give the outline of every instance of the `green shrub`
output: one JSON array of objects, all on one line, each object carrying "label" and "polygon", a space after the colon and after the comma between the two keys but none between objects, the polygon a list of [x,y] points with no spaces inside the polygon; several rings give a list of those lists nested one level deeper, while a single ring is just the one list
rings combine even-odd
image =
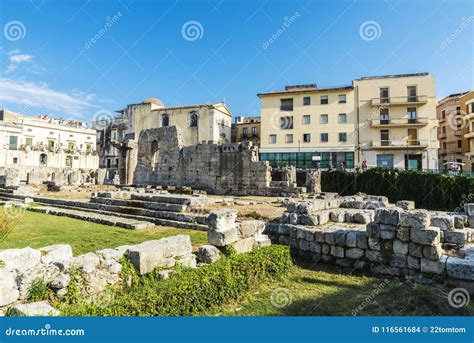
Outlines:
[{"label": "green shrub", "polygon": [[50,291],[48,285],[41,279],[35,279],[28,288],[27,299],[29,302],[33,302],[45,300],[49,297],[50,293]]},{"label": "green shrub", "polygon": [[342,195],[352,195],[358,192],[374,195],[380,195],[387,196],[391,203],[400,200],[411,200],[415,201],[416,207],[434,210],[445,210],[452,211],[460,207],[466,200],[469,195],[474,193],[474,178],[466,176],[458,176],[426,173],[417,171],[399,171],[377,168],[373,168],[361,173],[345,172],[339,171],[323,172],[321,181],[322,191],[327,192],[336,192]]},{"label": "green shrub", "polygon": [[139,276],[129,262],[125,262],[122,272],[122,276],[125,281],[123,285],[115,289],[109,304],[100,306],[80,300],[72,303],[60,302],[55,304],[61,311],[63,315],[133,316],[168,316],[198,315],[211,311],[240,298],[260,283],[269,281],[286,276],[292,267],[292,263],[288,247],[282,246],[269,246],[247,254],[225,256],[215,263],[194,269],[178,267],[169,279],[160,280],[157,270],[145,276]]}]

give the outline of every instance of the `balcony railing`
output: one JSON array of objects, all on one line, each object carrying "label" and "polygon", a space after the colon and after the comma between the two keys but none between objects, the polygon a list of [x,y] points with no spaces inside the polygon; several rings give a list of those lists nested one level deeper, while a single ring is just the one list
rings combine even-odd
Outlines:
[{"label": "balcony railing", "polygon": [[388,119],[372,119],[371,123],[373,127],[382,126],[426,126],[428,123],[428,118],[393,118],[395,119],[390,118]]},{"label": "balcony railing", "polygon": [[425,95],[421,95],[423,96],[413,96],[393,97],[371,98],[371,105],[374,106],[383,106],[406,105],[410,105],[423,104],[427,103],[428,99],[429,98]]},{"label": "balcony railing", "polygon": [[253,135],[249,134],[242,134],[241,136],[240,134],[240,139],[257,139],[260,137],[256,134]]},{"label": "balcony railing", "polygon": [[372,148],[383,149],[391,149],[389,148],[395,149],[399,148],[400,149],[404,148],[415,149],[423,149],[427,147],[429,142],[428,141],[412,140],[381,140],[379,141],[373,141],[372,144]]}]

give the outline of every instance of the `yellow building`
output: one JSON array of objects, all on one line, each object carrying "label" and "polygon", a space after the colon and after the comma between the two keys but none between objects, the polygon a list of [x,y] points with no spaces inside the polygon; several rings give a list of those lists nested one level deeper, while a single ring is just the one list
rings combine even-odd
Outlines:
[{"label": "yellow building", "polygon": [[439,101],[437,107],[437,118],[439,122],[438,132],[437,133],[440,146],[439,153],[439,169],[444,169],[448,168],[447,163],[451,162],[464,163],[466,158],[463,152],[463,134],[462,129],[465,122],[464,116],[465,112],[461,111],[460,98],[467,92],[463,93],[452,94]]},{"label": "yellow building", "polygon": [[313,167],[319,164],[323,168],[352,168],[363,165],[364,160],[368,167],[379,167],[409,169],[438,169],[438,152],[435,85],[434,77],[426,73],[417,74],[365,77],[353,81],[351,86],[324,88],[319,88],[315,85],[289,86],[283,91],[258,94],[261,100],[262,134],[260,151],[262,160],[269,160],[271,164],[277,166],[290,164],[303,168]]},{"label": "yellow building", "polygon": [[364,77],[353,82],[356,101],[356,109],[358,118],[359,146],[358,158],[361,162],[366,161],[368,167],[380,167],[406,169],[438,169],[438,150],[436,109],[435,78],[427,73],[419,73],[417,74],[394,75],[377,77]]},{"label": "yellow building", "polygon": [[292,165],[303,168],[313,168],[319,164],[322,168],[354,167],[355,138],[354,133],[355,118],[354,111],[354,95],[352,86],[328,88],[319,88],[315,85],[301,85],[299,86],[287,86],[284,91],[279,91],[258,94],[261,100],[261,141],[260,156],[262,160],[268,160],[272,166],[279,166]]},{"label": "yellow building", "polygon": [[255,146],[260,146],[261,124],[261,117],[247,117],[237,116],[235,119],[234,128],[235,132],[233,142],[237,142],[248,141],[252,142]]},{"label": "yellow building", "polygon": [[463,129],[463,153],[465,157],[464,161],[466,164],[463,170],[467,171],[474,172],[474,91],[470,91],[464,95],[460,98],[460,103],[461,111],[464,115],[464,120],[462,125]]}]

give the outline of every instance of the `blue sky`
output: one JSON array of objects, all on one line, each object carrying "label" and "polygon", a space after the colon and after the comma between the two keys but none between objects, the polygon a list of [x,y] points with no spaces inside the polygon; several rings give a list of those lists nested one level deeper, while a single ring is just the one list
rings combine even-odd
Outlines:
[{"label": "blue sky", "polygon": [[259,101],[257,93],[284,88],[287,84],[315,83],[320,86],[349,85],[353,79],[363,76],[421,72],[428,71],[436,76],[438,97],[473,88],[474,3],[470,0],[434,1],[375,0],[371,1],[225,1],[221,0],[183,1],[122,0],[118,1],[1,0],[0,21],[3,33],[0,46],[0,106],[31,115],[41,113],[90,121],[96,113],[118,110],[130,103],[137,103],[148,97],[157,97],[169,106],[213,102],[225,100],[234,115],[259,115]]}]

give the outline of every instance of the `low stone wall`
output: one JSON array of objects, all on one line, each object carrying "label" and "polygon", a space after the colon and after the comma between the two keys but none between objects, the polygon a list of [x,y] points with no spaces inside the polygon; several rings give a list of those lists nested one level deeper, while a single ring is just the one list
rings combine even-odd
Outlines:
[{"label": "low stone wall", "polygon": [[28,184],[34,184],[38,185],[47,182],[54,182],[57,186],[66,185],[74,185],[76,186],[88,183],[92,184],[96,183],[97,174],[98,174],[96,169],[61,168],[45,167],[36,167],[16,166],[18,167],[0,168],[0,185],[7,187],[14,187],[20,185],[20,182],[24,182]]},{"label": "low stone wall", "polygon": [[[362,196],[362,198],[343,197],[336,199],[320,199],[299,203],[287,202],[287,210],[278,222],[268,223],[264,232],[270,236],[273,243],[289,245],[295,255],[315,262],[330,263],[343,267],[355,269],[367,269],[374,273],[385,274],[396,276],[407,275],[429,274],[461,280],[474,281],[474,246],[468,244],[474,239],[474,230],[463,226],[468,223],[464,215],[452,215],[413,209],[413,204],[407,201],[401,202],[397,206],[390,204],[383,198],[378,199]],[[337,204],[351,208],[337,208]],[[379,206],[373,210],[368,208]]]}]

